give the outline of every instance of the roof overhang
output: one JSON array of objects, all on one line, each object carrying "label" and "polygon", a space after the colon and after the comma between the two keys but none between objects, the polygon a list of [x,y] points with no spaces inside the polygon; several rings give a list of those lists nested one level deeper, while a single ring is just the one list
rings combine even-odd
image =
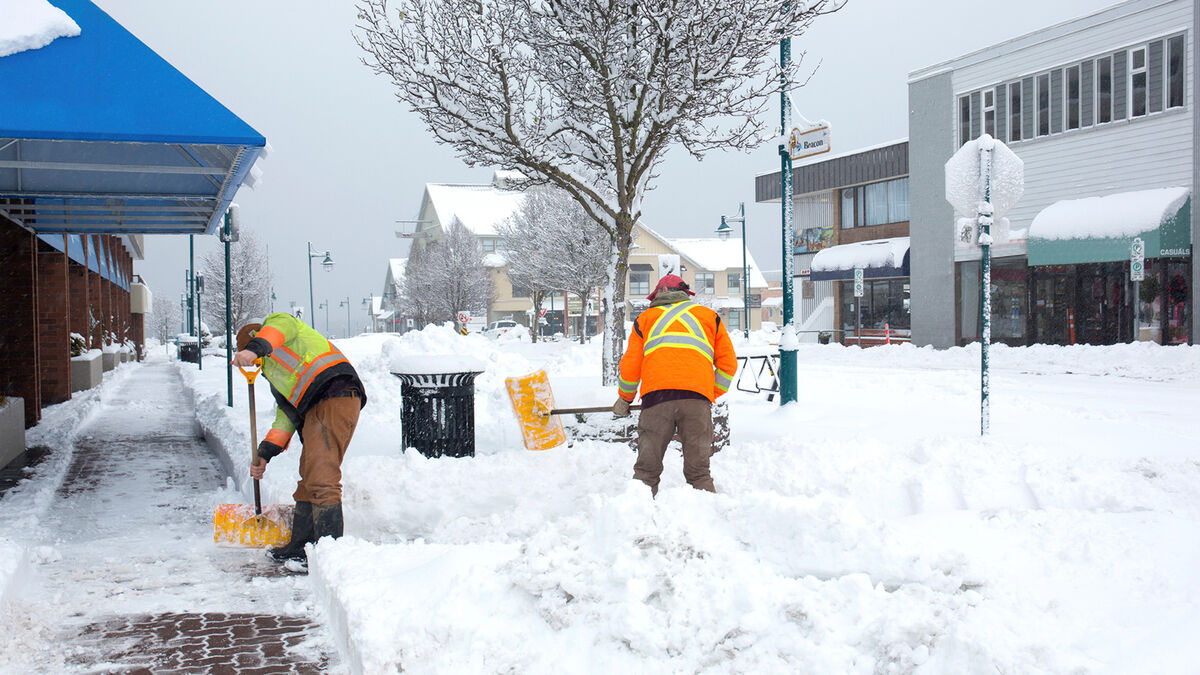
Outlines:
[{"label": "roof overhang", "polygon": [[810,263],[811,273],[810,281],[841,281],[854,279],[856,269],[862,269],[864,279],[908,277],[910,274],[909,237],[892,238],[866,241],[829,247],[817,252]]},{"label": "roof overhang", "polygon": [[1031,223],[1028,236],[1028,265],[1033,266],[1118,262],[1130,260],[1132,240],[1139,237],[1143,240],[1145,258],[1182,257],[1191,254],[1191,202],[1189,188],[1175,187],[1121,193],[1100,197],[1059,201],[1042,210]]},{"label": "roof overhang", "polygon": [[52,0],[82,28],[78,37],[59,38],[46,47],[0,58],[0,99],[13,104],[0,107],[0,214],[37,233],[178,234],[213,234],[230,203],[265,148],[266,139],[87,0]]}]

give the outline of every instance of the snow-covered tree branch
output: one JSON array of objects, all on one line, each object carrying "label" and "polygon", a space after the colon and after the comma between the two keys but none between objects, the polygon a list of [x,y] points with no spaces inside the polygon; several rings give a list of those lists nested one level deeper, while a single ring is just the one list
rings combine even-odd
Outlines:
[{"label": "snow-covered tree branch", "polygon": [[493,294],[492,282],[483,263],[483,253],[473,233],[455,218],[443,237],[423,245],[414,246],[407,263],[404,284],[404,294],[407,310],[423,325],[453,320],[461,310],[478,314],[486,311]]},{"label": "snow-covered tree branch", "polygon": [[[261,318],[268,312],[271,280],[271,272],[264,244],[254,232],[243,229],[237,242],[230,244],[232,329],[234,333],[251,318]],[[214,334],[223,334],[225,330],[226,314],[225,309],[225,268],[224,245],[203,255],[202,262],[206,286],[201,306],[204,321]]]},{"label": "snow-covered tree branch", "polygon": [[601,310],[605,316],[604,382],[615,383],[617,359],[623,350],[624,299],[628,257],[634,223],[640,218],[642,201],[669,146],[678,144],[697,157],[713,149],[750,149],[774,134],[763,113],[780,80],[775,57],[781,35],[798,36],[817,16],[838,9],[839,0],[782,3],[776,0],[398,0],[359,1],[356,38],[366,53],[364,63],[396,84],[398,98],[409,105],[438,140],[453,147],[467,164],[521,169],[531,184],[550,184],[570,194],[608,235],[612,248]]}]

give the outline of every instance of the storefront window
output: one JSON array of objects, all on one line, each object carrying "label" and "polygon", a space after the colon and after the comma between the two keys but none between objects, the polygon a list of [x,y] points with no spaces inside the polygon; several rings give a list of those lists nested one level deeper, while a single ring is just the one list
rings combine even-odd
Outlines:
[{"label": "storefront window", "polygon": [[[1026,266],[1024,257],[993,259],[991,270],[991,329],[992,341],[1013,345],[1026,345],[1026,328],[1028,311]],[[958,287],[959,305],[959,343],[978,342],[981,337],[979,284],[980,264],[977,260],[959,263]]]},{"label": "storefront window", "polygon": [[[864,281],[864,297],[856,298],[853,293],[853,282],[843,282],[839,284],[841,328],[848,335],[854,334],[858,326],[864,329],[881,329],[888,328],[893,331],[906,331],[911,328],[910,307],[910,288],[909,279],[899,279],[869,280]],[[860,310],[858,301],[861,301],[861,317],[857,314]]]},{"label": "storefront window", "polygon": [[1138,333],[1137,340],[1152,341],[1161,344],[1187,344],[1189,340],[1190,314],[1188,305],[1189,289],[1188,262],[1169,260],[1147,260],[1145,279],[1139,284]]}]

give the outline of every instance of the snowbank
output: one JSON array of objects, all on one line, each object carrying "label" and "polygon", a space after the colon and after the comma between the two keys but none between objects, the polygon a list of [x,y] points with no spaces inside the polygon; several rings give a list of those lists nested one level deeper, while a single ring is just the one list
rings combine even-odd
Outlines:
[{"label": "snowbank", "polygon": [[62,10],[52,5],[46,0],[8,0],[3,4],[4,20],[0,22],[0,58],[23,51],[45,47],[58,38],[76,36],[81,33],[80,27]]},{"label": "snowbank", "polygon": [[0,538],[0,609],[2,609],[11,593],[19,586],[21,576],[28,563],[26,552],[24,548],[4,538]]},{"label": "snowbank", "polygon": [[[367,335],[336,342],[361,373],[369,398],[343,467],[346,537],[314,547],[310,576],[318,601],[355,672],[679,672],[1186,672],[1200,657],[1191,636],[1200,631],[1200,434],[1185,412],[1200,407],[1200,348],[1155,346],[992,348],[992,436],[978,437],[979,345],[941,351],[904,345],[866,349],[804,344],[799,351],[799,402],[786,408],[740,391],[729,394],[732,443],[712,460],[718,495],[695,492],[684,484],[678,453],[669,452],[658,499],[630,478],[634,455],[622,444],[589,441],[544,452],[525,452],[504,391],[504,378],[546,368],[560,406],[609,404],[615,392],[599,385],[599,344],[503,342],[438,328],[401,335]],[[478,359],[485,369],[475,381],[476,457],[431,459],[399,449],[400,380],[389,372],[394,361],[420,354],[451,361]],[[195,393],[202,421],[245,465],[250,444],[244,382],[235,382],[235,408],[225,408],[225,378],[220,359],[207,356],[204,371],[180,367]],[[266,501],[288,503],[297,473],[298,442],[272,462],[263,483]],[[270,424],[272,405],[264,383],[257,392],[259,436]],[[758,334],[734,342],[744,348],[768,342]]]}]

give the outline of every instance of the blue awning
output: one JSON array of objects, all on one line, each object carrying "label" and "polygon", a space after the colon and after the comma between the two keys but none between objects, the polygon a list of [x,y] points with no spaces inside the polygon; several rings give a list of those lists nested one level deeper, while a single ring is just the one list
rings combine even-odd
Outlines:
[{"label": "blue awning", "polygon": [[88,0],[51,0],[80,26],[80,36],[59,38],[44,48],[24,51],[0,59],[0,123],[0,212],[35,232],[156,233],[211,234],[265,146],[265,138],[200,88]]}]

